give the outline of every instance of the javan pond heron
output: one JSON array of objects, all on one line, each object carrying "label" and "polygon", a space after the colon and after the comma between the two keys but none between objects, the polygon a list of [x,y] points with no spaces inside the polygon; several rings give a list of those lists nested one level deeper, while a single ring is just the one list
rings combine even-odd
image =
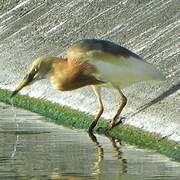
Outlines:
[{"label": "javan pond heron", "polygon": [[39,57],[33,62],[27,74],[23,80],[16,88],[12,95],[13,96],[18,92],[24,87],[33,83],[38,80],[44,79],[48,79],[54,87],[56,89],[63,91],[69,91],[88,86],[92,87],[97,97],[99,108],[96,116],[89,128],[89,131],[92,132],[102,114],[104,110],[101,93],[101,88],[105,85],[110,84],[112,88],[116,89],[120,96],[122,101],[115,115],[110,122],[108,128],[110,129],[116,126],[121,120],[117,121],[120,115],[127,102],[127,97],[123,93],[121,89],[135,83],[142,81],[153,80],[163,80],[164,78],[163,74],[159,71],[152,65],[143,60],[141,57],[131,51],[112,42],[103,40],[91,39],[85,39],[77,42],[71,46],[67,49],[65,58],[59,57],[55,57],[47,55]]}]

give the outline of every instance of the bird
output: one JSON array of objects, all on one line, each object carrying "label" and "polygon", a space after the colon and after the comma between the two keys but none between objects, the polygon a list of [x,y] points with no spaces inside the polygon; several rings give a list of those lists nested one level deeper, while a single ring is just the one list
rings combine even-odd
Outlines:
[{"label": "bird", "polygon": [[48,55],[43,55],[35,59],[23,80],[17,85],[15,89],[12,93],[11,97],[15,96],[20,90],[27,86],[32,84],[37,81],[43,79],[48,79],[54,88],[61,91],[70,91],[87,86],[92,88],[97,98],[98,106],[97,114],[87,130],[92,133],[95,127],[96,127],[97,123],[104,111],[104,105],[103,105],[101,89],[105,86],[109,86],[116,90],[120,96],[119,100],[120,104],[116,113],[108,124],[108,129],[110,130],[122,122],[121,113],[127,103],[127,98],[123,93],[122,89],[131,85],[142,81],[155,80],[160,81],[165,79],[164,74],[153,65],[147,62],[141,57],[130,50],[115,43],[107,40],[97,39],[83,39],[74,43],[67,48],[65,57],[59,57]]}]

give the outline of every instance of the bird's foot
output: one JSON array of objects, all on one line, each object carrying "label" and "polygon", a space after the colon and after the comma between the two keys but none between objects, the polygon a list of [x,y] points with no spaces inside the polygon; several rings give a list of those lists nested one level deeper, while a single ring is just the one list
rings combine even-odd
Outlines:
[{"label": "bird's foot", "polygon": [[124,117],[122,117],[118,120],[114,121],[110,121],[109,125],[108,125],[107,129],[110,130],[119,125],[120,124],[124,123],[124,122],[126,118]]},{"label": "bird's foot", "polygon": [[120,124],[123,124],[126,119],[126,117],[121,117],[117,122],[116,120],[113,124],[113,120],[112,122],[111,120],[106,128],[100,127],[97,128],[96,131],[101,134],[108,134],[109,131]]},{"label": "bird's foot", "polygon": [[119,117],[121,118],[117,121],[116,122],[115,126],[121,124],[123,124],[127,118],[125,117]]},{"label": "bird's foot", "polygon": [[97,133],[100,134],[105,134],[107,130],[107,128],[105,127],[98,127],[96,130]]}]

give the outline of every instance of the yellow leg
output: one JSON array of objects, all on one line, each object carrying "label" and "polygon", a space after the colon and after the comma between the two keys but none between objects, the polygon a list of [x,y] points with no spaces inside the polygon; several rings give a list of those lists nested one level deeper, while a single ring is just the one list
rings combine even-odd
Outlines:
[{"label": "yellow leg", "polygon": [[121,122],[117,122],[117,120],[119,117],[123,109],[127,103],[127,98],[126,97],[122,92],[119,87],[113,86],[116,90],[117,89],[119,94],[120,94],[122,101],[119,108],[117,112],[110,123],[109,127],[110,129],[114,127],[118,124],[122,122],[120,121]]},{"label": "yellow leg", "polygon": [[88,131],[91,132],[92,132],[98,121],[102,114],[104,110],[104,109],[101,96],[101,87],[99,86],[92,86],[93,89],[97,97],[99,108],[99,109],[95,118],[91,124]]}]

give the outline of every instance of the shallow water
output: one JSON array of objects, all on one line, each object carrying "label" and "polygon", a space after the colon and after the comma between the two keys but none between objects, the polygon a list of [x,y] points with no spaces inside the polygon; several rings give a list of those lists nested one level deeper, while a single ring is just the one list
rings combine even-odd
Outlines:
[{"label": "shallow water", "polygon": [[[144,179],[153,180],[174,180],[179,179],[180,173],[180,163],[172,161],[168,158],[155,152],[148,150],[140,149],[117,140],[98,135],[90,137],[87,133],[82,130],[72,130],[52,123],[41,121],[45,118],[33,113],[20,109],[14,108],[14,113],[11,106],[0,103],[0,179],[31,179],[35,180],[44,179],[79,180],[83,179],[122,180],[140,180]],[[16,111],[16,117],[14,114]]]}]

